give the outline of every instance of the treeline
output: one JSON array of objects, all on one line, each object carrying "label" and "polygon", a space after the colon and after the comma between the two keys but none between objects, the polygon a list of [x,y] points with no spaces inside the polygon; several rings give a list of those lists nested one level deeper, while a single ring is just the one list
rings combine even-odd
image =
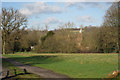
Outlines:
[{"label": "treeline", "polygon": [[65,28],[51,31],[43,30],[45,31],[36,30],[32,30],[26,29],[27,23],[27,17],[26,17],[21,14],[20,14],[18,10],[10,9],[9,10],[4,8],[2,10],[2,17],[1,15],[2,23],[2,29],[1,27],[2,33],[2,52],[6,54],[8,53],[21,52],[34,51],[32,52],[45,53],[47,52],[52,53],[89,53],[111,53],[115,53],[120,51],[119,49],[118,36],[119,21],[118,14],[118,3],[113,3],[111,7],[106,11],[106,15],[105,15],[103,24],[99,27],[95,26],[87,27],[82,28],[82,33],[79,32],[79,29],[72,28],[74,27],[74,24],[69,22],[62,26]]}]

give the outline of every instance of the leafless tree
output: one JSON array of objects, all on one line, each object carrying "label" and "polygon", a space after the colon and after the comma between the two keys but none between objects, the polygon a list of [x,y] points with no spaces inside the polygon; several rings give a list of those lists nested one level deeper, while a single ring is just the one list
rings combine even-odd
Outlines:
[{"label": "leafless tree", "polygon": [[1,17],[2,25],[1,24],[2,30],[2,49],[3,53],[7,54],[5,53],[7,53],[6,50],[7,42],[9,42],[8,39],[12,32],[18,31],[18,30],[26,27],[27,25],[27,18],[21,14],[18,10],[14,10],[13,8],[10,9],[2,8],[2,13]]},{"label": "leafless tree", "polygon": [[120,8],[119,7],[117,2],[116,2],[111,5],[113,6],[109,6],[111,7],[106,11],[105,17],[104,15],[104,20],[103,24],[101,28],[101,42],[102,40],[101,44],[103,44],[101,46],[104,52],[118,52],[118,33],[119,23],[120,19],[118,15],[120,14],[118,12]]}]

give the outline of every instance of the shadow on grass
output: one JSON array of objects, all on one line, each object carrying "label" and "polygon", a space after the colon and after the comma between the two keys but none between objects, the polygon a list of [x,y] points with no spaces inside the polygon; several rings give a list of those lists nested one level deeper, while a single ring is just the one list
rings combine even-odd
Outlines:
[{"label": "shadow on grass", "polygon": [[20,75],[24,75],[28,74],[28,75],[32,73],[20,73],[15,75],[9,76],[7,76],[1,79],[2,80],[10,80],[11,79],[12,80],[12,78],[16,78],[16,80],[18,79],[16,77]]},{"label": "shadow on grass", "polygon": [[[19,80],[16,77],[20,75],[29,75],[33,73],[29,73],[26,69],[23,69],[23,72],[21,72],[22,70],[21,71],[16,67],[16,64],[13,65],[13,64],[11,64],[9,61],[10,60],[10,58],[9,59],[5,59],[3,58],[2,63],[3,65],[2,66],[3,67],[3,71],[0,73],[5,76],[1,80]],[[11,59],[11,62],[13,59]],[[24,65],[21,65],[24,66]],[[19,72],[20,71],[20,72]],[[14,78],[14,79],[13,79]]]},{"label": "shadow on grass", "polygon": [[[57,58],[57,56],[32,56],[28,57],[22,56],[24,57],[20,57],[16,56],[18,57],[10,57],[6,58],[9,60],[13,60],[24,63],[24,64],[28,65],[41,64],[49,64],[62,61],[64,60],[62,59]],[[23,66],[22,64],[21,66]]]}]

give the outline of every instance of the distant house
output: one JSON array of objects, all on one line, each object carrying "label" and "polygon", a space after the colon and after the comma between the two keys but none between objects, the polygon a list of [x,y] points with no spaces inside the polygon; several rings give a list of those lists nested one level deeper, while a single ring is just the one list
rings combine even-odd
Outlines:
[{"label": "distant house", "polygon": [[[67,30],[73,33],[77,34],[81,33],[80,34],[84,32],[84,28],[65,28],[61,29],[57,29],[52,31],[56,32],[64,30]],[[85,28],[86,28],[86,27],[85,26]]]},{"label": "distant house", "polygon": [[31,49],[34,49],[34,46],[31,46]]},{"label": "distant house", "polygon": [[82,33],[83,29],[82,31],[82,27],[79,32],[80,33]]},{"label": "distant house", "polygon": [[80,34],[85,30],[82,28],[75,28],[71,29],[71,32],[76,33],[80,33]]}]

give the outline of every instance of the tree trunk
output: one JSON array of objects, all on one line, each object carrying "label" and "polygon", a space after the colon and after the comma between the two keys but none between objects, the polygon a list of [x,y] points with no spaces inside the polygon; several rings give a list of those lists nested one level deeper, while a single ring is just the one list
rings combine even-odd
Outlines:
[{"label": "tree trunk", "polygon": [[7,53],[5,51],[6,43],[7,42],[3,41],[2,53],[3,54]]},{"label": "tree trunk", "polygon": [[2,54],[2,33],[0,29],[0,54]]}]

